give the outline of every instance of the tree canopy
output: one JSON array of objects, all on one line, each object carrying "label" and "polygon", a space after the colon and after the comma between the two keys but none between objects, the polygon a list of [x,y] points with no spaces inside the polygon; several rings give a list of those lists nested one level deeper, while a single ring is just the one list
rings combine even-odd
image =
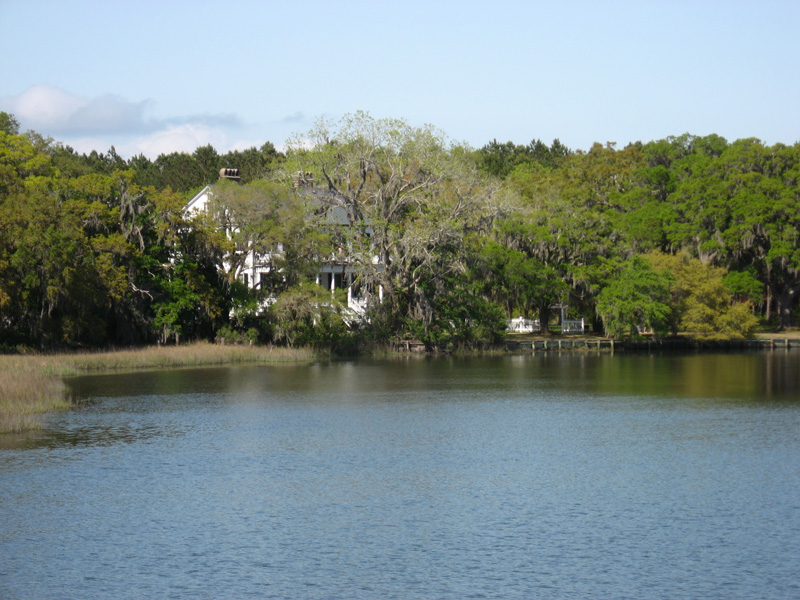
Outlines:
[{"label": "tree canopy", "polygon": [[[566,305],[570,316],[586,316],[597,331],[619,337],[647,332],[729,338],[750,335],[758,322],[780,329],[795,326],[800,282],[800,144],[767,146],[756,138],[730,142],[720,137],[683,135],[619,148],[599,143],[584,151],[534,140],[526,145],[493,141],[477,150],[453,143],[432,126],[415,127],[400,119],[378,119],[360,111],[333,123],[322,119],[279,152],[268,141],[258,148],[221,154],[208,144],[191,153],[122,159],[115,150],[85,155],[33,132],[21,134],[15,117],[0,112],[0,346],[45,348],[101,346],[216,337],[220,332],[249,327],[261,342],[342,344],[346,340],[386,341],[416,338],[431,348],[492,344],[503,338],[506,317],[523,315],[549,325]],[[346,302],[312,286],[316,272],[332,257],[352,267],[356,285],[373,299],[365,320],[346,313]],[[268,277],[246,286],[236,276],[249,252],[269,260]],[[204,215],[187,215],[186,202],[207,184],[214,184],[213,201]],[[217,181],[222,167],[239,168],[240,183]]]}]

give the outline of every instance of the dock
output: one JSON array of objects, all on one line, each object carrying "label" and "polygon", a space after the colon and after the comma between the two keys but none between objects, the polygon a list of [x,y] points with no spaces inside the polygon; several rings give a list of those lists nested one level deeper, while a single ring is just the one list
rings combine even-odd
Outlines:
[{"label": "dock", "polygon": [[788,350],[792,348],[800,348],[800,338],[771,337],[740,340],[706,340],[687,338],[671,338],[659,340],[614,340],[606,338],[584,339],[554,339],[506,340],[506,348],[511,351],[556,352],[590,351],[595,352],[652,352],[675,351],[721,351],[744,350]]}]

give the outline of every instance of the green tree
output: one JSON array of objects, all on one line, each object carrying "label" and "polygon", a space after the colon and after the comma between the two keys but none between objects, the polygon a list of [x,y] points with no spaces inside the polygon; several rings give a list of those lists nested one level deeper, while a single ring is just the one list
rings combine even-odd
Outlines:
[{"label": "green tree", "polygon": [[728,265],[740,268],[753,266],[768,290],[767,320],[774,300],[779,328],[786,328],[792,325],[792,313],[800,296],[800,238],[797,233],[800,228],[800,144],[790,147],[780,145],[770,148],[764,146],[757,140],[738,140],[720,159],[731,212],[729,225],[721,235],[728,251]]},{"label": "green tree", "polygon": [[222,168],[220,157],[217,152],[211,144],[196,148],[192,155],[197,167],[201,181],[201,185],[209,184],[216,182],[219,177],[219,169]]},{"label": "green tree", "polygon": [[157,176],[147,184],[153,185],[160,190],[168,188],[180,192],[186,192],[201,188],[206,181],[206,175],[193,156],[185,153],[175,152],[168,154],[162,154],[157,157],[154,164]]},{"label": "green tree", "polygon": [[304,196],[282,183],[264,180],[244,186],[223,181],[215,187],[210,207],[213,218],[226,234],[232,245],[232,253],[229,258],[230,276],[235,278],[248,260],[257,256],[262,263],[257,266],[269,274],[263,285],[265,291],[276,293],[312,276],[321,260],[332,253],[331,233],[325,229],[331,226],[313,197]]},{"label": "green tree", "polygon": [[503,307],[506,316],[511,317],[518,313],[525,315],[535,314],[540,321],[543,331],[547,333],[552,307],[567,301],[570,293],[570,288],[557,268],[521,251],[495,241],[488,241],[482,247],[477,258],[474,262],[471,274],[481,295]]},{"label": "green tree", "polygon": [[493,346],[502,341],[506,327],[505,316],[500,306],[475,292],[475,286],[472,278],[464,274],[451,274],[443,278],[427,279],[418,286],[422,302],[429,305],[415,318],[409,318],[407,324],[407,332],[423,343],[427,350],[449,350],[462,347]]},{"label": "green tree", "polygon": [[733,304],[731,293],[724,283],[725,269],[704,264],[684,253],[677,255],[669,255],[661,253],[654,253],[644,256],[656,270],[669,273],[671,279],[670,288],[670,326],[674,335],[681,331],[704,338],[734,338],[741,339],[751,336],[759,320],[752,315],[750,302]]},{"label": "green tree", "polygon": [[8,135],[19,135],[19,121],[11,114],[0,111],[0,131]]},{"label": "green tree", "polygon": [[341,292],[334,294],[310,282],[301,282],[280,294],[269,309],[269,314],[274,324],[275,339],[290,346],[303,345],[334,347],[342,343],[347,334],[345,315],[346,304]]},{"label": "green tree", "polygon": [[219,231],[208,214],[190,216],[185,214],[183,198],[170,190],[153,194],[145,247],[141,254],[136,269],[136,289],[149,300],[154,332],[162,342],[184,339],[213,339],[217,328],[226,323],[231,306],[231,281],[221,269],[224,254],[228,248],[224,233]]},{"label": "green tree", "polygon": [[521,167],[527,169],[539,170],[556,168],[560,163],[561,159],[573,153],[556,138],[550,147],[538,139],[534,139],[527,145],[519,145],[509,141],[501,144],[495,139],[476,152],[476,158],[482,169],[491,175],[505,179],[515,170]]},{"label": "green tree", "polygon": [[645,258],[636,256],[622,264],[616,275],[602,290],[598,295],[597,310],[603,320],[606,336],[620,338],[627,335],[636,336],[640,330],[650,330],[660,337],[668,331],[670,314],[669,299],[669,290],[671,282],[669,275],[656,271]]}]

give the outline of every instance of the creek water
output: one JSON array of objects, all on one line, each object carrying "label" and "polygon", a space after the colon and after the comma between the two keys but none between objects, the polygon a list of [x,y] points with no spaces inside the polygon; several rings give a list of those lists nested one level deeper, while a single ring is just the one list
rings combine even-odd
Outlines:
[{"label": "creek water", "polygon": [[79,377],[68,382],[81,403],[78,408],[49,417],[44,431],[0,441],[0,599],[182,598],[800,598],[800,354],[796,350],[726,354],[624,355],[583,354],[347,361],[308,365],[198,369]]}]

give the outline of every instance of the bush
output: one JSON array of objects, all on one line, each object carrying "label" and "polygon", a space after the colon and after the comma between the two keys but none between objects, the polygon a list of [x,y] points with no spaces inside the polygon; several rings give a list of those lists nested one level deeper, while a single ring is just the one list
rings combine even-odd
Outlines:
[{"label": "bush", "polygon": [[253,344],[259,342],[259,332],[256,328],[240,329],[235,329],[229,326],[223,326],[218,329],[215,340],[217,343],[234,344]]}]

